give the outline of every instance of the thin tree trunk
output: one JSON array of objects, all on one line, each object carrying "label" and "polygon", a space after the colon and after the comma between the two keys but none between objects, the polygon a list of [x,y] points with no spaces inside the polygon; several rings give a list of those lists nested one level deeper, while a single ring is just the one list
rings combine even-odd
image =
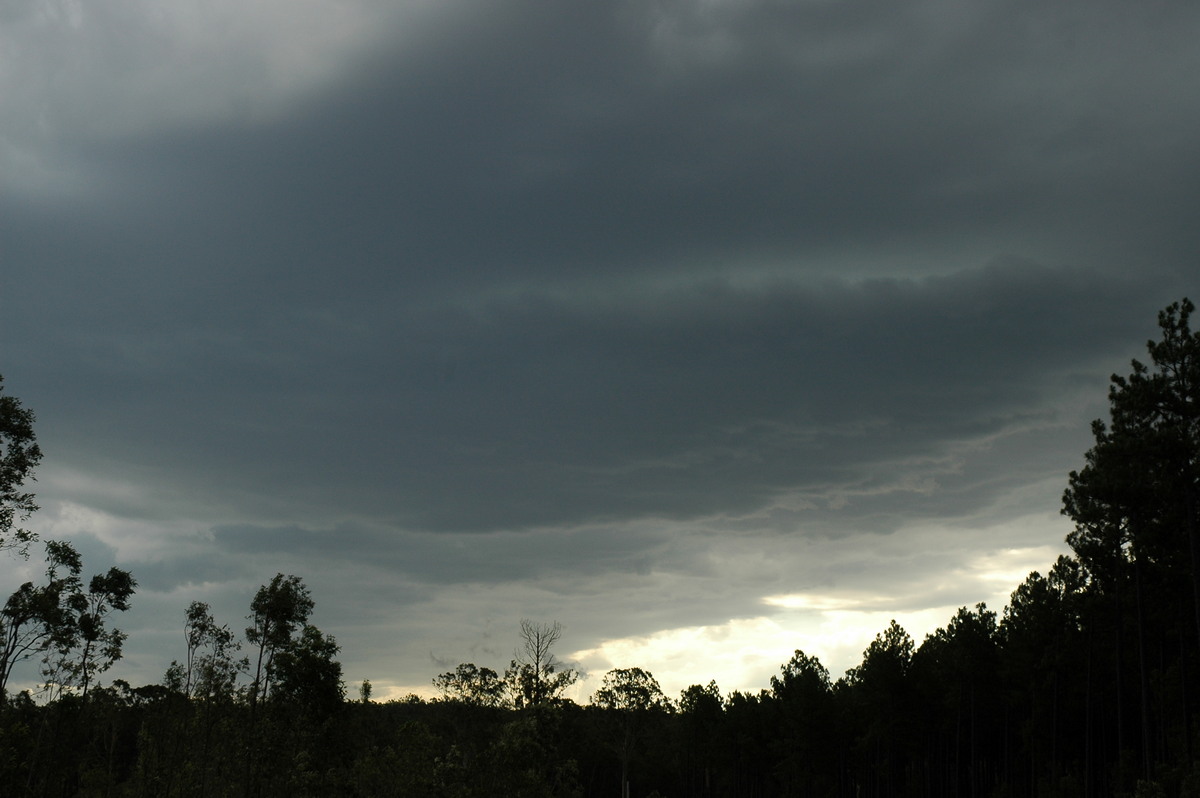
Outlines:
[{"label": "thin tree trunk", "polygon": [[1151,756],[1151,731],[1149,687],[1145,649],[1145,626],[1143,612],[1142,569],[1140,557],[1135,557],[1135,592],[1137,619],[1137,637],[1140,677],[1141,715],[1143,770],[1144,777],[1151,780],[1153,773],[1153,768]]},{"label": "thin tree trunk", "polygon": [[1189,544],[1191,579],[1193,594],[1194,619],[1197,632],[1197,643],[1200,648],[1200,534],[1197,529],[1196,510],[1196,501],[1194,481],[1189,473],[1185,472],[1185,479],[1187,483],[1184,493],[1186,530]]}]

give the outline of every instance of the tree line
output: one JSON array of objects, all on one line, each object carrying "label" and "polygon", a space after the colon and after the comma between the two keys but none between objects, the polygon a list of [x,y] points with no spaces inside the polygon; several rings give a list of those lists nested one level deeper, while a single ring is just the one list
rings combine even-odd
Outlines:
[{"label": "tree line", "polygon": [[[40,541],[17,526],[38,508],[24,485],[40,459],[29,410],[0,393],[0,547],[21,558],[41,543],[46,575],[17,589],[0,610],[0,788],[3,795],[146,796],[758,796],[1200,796],[1200,765],[1196,741],[1200,684],[1200,536],[1196,520],[1200,489],[1200,335],[1189,328],[1193,304],[1184,299],[1159,313],[1160,339],[1148,342],[1149,361],[1110,381],[1108,420],[1094,422],[1083,466],[1068,475],[1062,510],[1073,522],[1069,554],[1023,580],[999,614],[982,604],[963,608],[919,644],[894,621],[866,647],[861,663],[835,680],[816,657],[797,650],[762,690],[724,693],[712,680],[667,697],[651,673],[637,667],[611,670],[585,705],[565,698],[578,673],[555,656],[561,625],[522,620],[516,652],[502,670],[467,662],[433,679],[439,698],[372,701],[369,680],[348,698],[335,639],[308,623],[315,603],[300,577],[278,574],[254,594],[243,635],[216,621],[207,605],[194,601],[183,618],[184,649],[158,685],[99,684],[99,676],[119,658],[124,637],[113,621],[131,602],[137,581],[118,568],[84,581],[82,560],[68,542]],[[36,662],[47,690],[42,698],[6,689],[15,664]]]}]

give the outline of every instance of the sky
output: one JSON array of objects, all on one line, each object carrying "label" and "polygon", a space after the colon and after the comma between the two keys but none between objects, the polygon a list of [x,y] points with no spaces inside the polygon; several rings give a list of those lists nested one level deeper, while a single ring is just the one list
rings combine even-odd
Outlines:
[{"label": "sky", "polygon": [[[133,608],[116,622],[129,635],[124,658],[106,677],[153,684],[183,652],[183,609],[208,601],[219,621],[243,630],[253,592],[278,572],[302,576],[317,603],[312,622],[338,639],[348,688],[370,678],[377,698],[432,694],[431,679],[465,661],[502,671],[518,644],[521,619],[563,624],[556,654],[585,675],[572,694],[585,701],[610,667],[647,668],[671,697],[694,682],[757,692],[799,648],[840,676],[893,617],[919,642],[963,605],[1001,609],[1020,580],[1066,551],[1060,495],[1090,444],[1089,421],[1105,414],[1108,377],[1143,355],[1159,309],[1195,290],[1200,250],[1200,6],[1190,2],[867,0],[613,0],[609,2],[354,0],[13,0],[0,7],[0,367],[5,390],[34,411],[44,458],[33,487],[42,508],[26,526],[79,547],[89,572],[126,567],[140,583]],[[0,565],[7,591],[39,569],[11,558]]]}]

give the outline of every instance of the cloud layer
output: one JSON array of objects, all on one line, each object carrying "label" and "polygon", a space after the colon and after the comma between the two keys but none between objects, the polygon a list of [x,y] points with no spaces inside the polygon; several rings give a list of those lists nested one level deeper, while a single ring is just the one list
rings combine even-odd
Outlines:
[{"label": "cloud layer", "polygon": [[1088,445],[1087,421],[1102,413],[1106,376],[1140,353],[1157,309],[1192,289],[1195,271],[1200,12],[1180,2],[1135,9],[1118,4],[659,2],[594,5],[323,2],[90,6],[48,0],[7,5],[0,31],[0,367],[8,389],[37,411],[46,461],[38,485],[43,535],[75,538],[96,560],[131,567],[143,584],[128,664],[134,680],[155,680],[173,655],[183,605],[209,599],[237,626],[254,588],[281,569],[306,577],[353,677],[423,686],[443,663],[476,657],[503,666],[521,617],[559,618],[590,669],[621,665],[599,651],[660,657],[674,680],[708,681],[699,652],[723,634],[753,665],[720,671],[752,688],[788,635],[821,648],[820,612],[932,612],[1004,594],[1013,587],[989,578],[1062,546],[1056,494]]}]

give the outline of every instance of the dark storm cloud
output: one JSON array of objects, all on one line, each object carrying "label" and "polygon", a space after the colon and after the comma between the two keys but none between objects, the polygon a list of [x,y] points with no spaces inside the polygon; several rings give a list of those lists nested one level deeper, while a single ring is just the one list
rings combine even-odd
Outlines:
[{"label": "dark storm cloud", "polygon": [[[1189,67],[1183,48],[1142,49],[1149,31],[1175,38],[1196,27],[1195,12],[1168,6],[1149,20],[1131,10],[1064,7],[1053,13],[987,5],[950,14],[932,5],[620,4],[581,9],[514,3],[459,14],[426,43],[360,60],[337,85],[274,121],[162,130],[116,139],[69,132],[54,138],[56,156],[88,177],[90,195],[77,206],[17,210],[15,251],[39,267],[35,288],[80,283],[80,303],[56,303],[63,324],[115,324],[135,335],[152,335],[163,322],[196,328],[194,335],[311,324],[314,314],[346,322],[408,312],[430,300],[535,283],[764,268],[791,272],[866,272],[882,258],[916,265],[918,271],[958,270],[1010,251],[1055,262],[1118,264],[1118,254],[1176,269],[1196,237],[1155,234],[1183,219],[1198,175],[1190,142],[1197,102],[1183,84],[1165,78]],[[945,261],[966,240],[975,242],[969,263]]]},{"label": "dark storm cloud", "polygon": [[261,575],[247,563],[223,553],[206,552],[200,553],[193,552],[170,558],[154,560],[134,559],[130,563],[137,575],[140,584],[144,590],[164,593],[169,593],[182,588],[191,588],[205,583],[220,584],[236,580],[253,580]]},{"label": "dark storm cloud", "polygon": [[[939,18],[929,5],[862,7],[755,4],[656,5],[657,13],[616,5],[580,9],[506,4],[465,15],[426,45],[368,59],[336,92],[320,95],[277,122],[68,144],[67,153],[93,172],[125,224],[108,226],[108,243],[132,282],[163,280],[220,307],[233,323],[246,324],[265,299],[352,312],[366,302],[405,309],[435,286],[455,293],[516,281],[727,267],[766,258],[811,264],[827,247],[928,248],[933,225],[940,243],[981,236],[1000,249],[1021,242],[1057,259],[1102,257],[1112,245],[1090,241],[1100,224],[1159,228],[1187,212],[1177,201],[1196,186],[1195,159],[1180,128],[1191,129],[1197,103],[1183,85],[1163,78],[1188,67],[1169,46],[1147,56],[1139,36],[1195,28],[1195,13],[1179,8],[1155,22],[1116,7],[1099,26],[1095,7],[1037,13],[987,6]],[[1067,252],[1045,239],[1065,232],[1084,238]],[[1172,242],[1148,235],[1141,246],[1169,247]]]},{"label": "dark storm cloud", "polygon": [[310,530],[297,527],[266,528],[243,525],[220,527],[213,531],[217,545],[228,552],[260,555],[286,551],[294,555],[310,557],[338,556],[362,562],[422,584],[490,583],[542,579],[568,573],[574,576],[595,576],[609,572],[646,573],[671,543],[665,529],[594,528],[502,533],[483,538],[473,535],[396,534],[395,530],[366,531],[362,529]]},{"label": "dark storm cloud", "polygon": [[[934,558],[873,547],[918,521],[943,520],[977,530],[1028,510],[1005,498],[1076,468],[1109,373],[1139,354],[1158,308],[1194,288],[1200,116],[1200,10],[1184,4],[663,2],[440,4],[414,17],[360,3],[342,9],[361,25],[321,53],[293,29],[263,29],[253,48],[214,35],[220,21],[177,20],[178,49],[132,6],[72,9],[65,3],[4,10],[29,45],[6,50],[10,104],[0,114],[0,367],[10,389],[38,411],[51,497],[68,527],[79,507],[135,526],[116,548],[150,590],[246,587],[284,567],[311,574],[334,596],[362,568],[391,606],[471,615],[466,602],[499,590],[516,618],[556,604],[522,592],[531,584],[570,603],[594,636],[752,617],[764,592],[860,583],[878,557],[893,556],[892,585],[913,605],[961,598],[965,582],[920,587],[930,568],[953,570],[967,543]],[[807,540],[847,546],[869,534],[873,545],[788,585]],[[327,68],[307,83],[288,84],[291,51]],[[373,605],[355,594],[337,612],[343,621]],[[779,563],[759,562],[740,545],[768,547]],[[423,640],[432,621],[403,620]],[[175,52],[207,54],[196,68]]]},{"label": "dark storm cloud", "polygon": [[[352,620],[354,612],[414,613],[461,596],[511,593],[514,586],[527,585],[541,598],[517,600],[517,616],[546,614],[541,605],[570,607],[573,620],[588,615],[589,634],[641,634],[717,616],[747,617],[761,612],[761,597],[744,595],[727,583],[728,570],[709,560],[713,532],[657,523],[629,525],[482,535],[370,533],[364,530],[316,530],[230,526],[216,530],[217,545],[238,561],[277,568],[281,562],[337,562],[355,575],[349,580],[320,571],[310,573],[310,582],[321,595],[339,597],[358,592],[371,597],[350,610],[336,607],[332,612]],[[685,602],[670,598],[673,584],[698,577],[708,586]],[[476,615],[492,616],[494,607],[476,607]],[[636,619],[621,607],[638,607]],[[617,600],[611,594],[614,589],[626,595]]]},{"label": "dark storm cloud", "polygon": [[809,291],[781,284],[750,292],[715,284],[660,293],[563,300],[529,294],[472,310],[391,321],[364,335],[310,345],[304,330],[278,340],[219,341],[195,350],[150,345],[119,404],[96,407],[94,392],[77,397],[104,421],[88,438],[110,441],[106,456],[171,469],[144,477],[171,495],[189,489],[255,511],[243,502],[285,502],[301,517],[330,507],[416,529],[479,530],[626,520],[646,515],[678,518],[750,511],[793,489],[887,488],[907,472],[938,471],[945,445],[1057,420],[1042,409],[1066,373],[1137,333],[1111,321],[1136,292],[1127,283],[1100,283],[1081,274],[1005,264],[973,273],[915,281],[885,280]]}]

